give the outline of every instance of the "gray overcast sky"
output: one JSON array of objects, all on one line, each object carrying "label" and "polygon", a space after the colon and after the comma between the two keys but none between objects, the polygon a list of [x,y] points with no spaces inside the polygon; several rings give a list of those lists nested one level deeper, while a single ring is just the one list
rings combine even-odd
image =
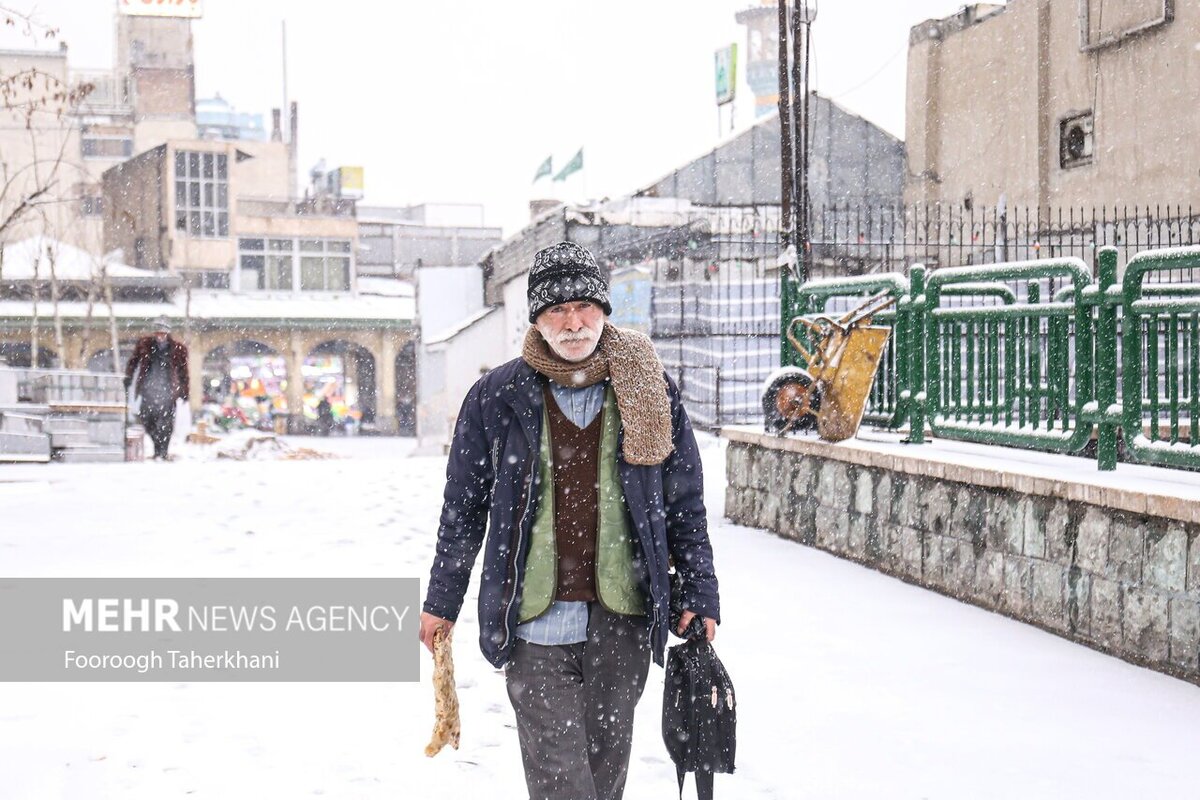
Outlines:
[{"label": "gray overcast sky", "polygon": [[[367,202],[385,204],[449,201],[485,203],[485,221],[511,234],[526,221],[528,200],[548,194],[569,200],[625,194],[713,147],[719,139],[713,93],[713,50],[735,40],[745,55],[745,30],[734,21],[734,13],[758,0],[518,0],[507,2],[476,0],[205,0],[205,18],[193,23],[198,97],[219,93],[243,111],[269,113],[282,99],[280,21],[287,19],[289,94],[300,103],[301,168],[305,171],[323,156],[329,165],[364,165]],[[905,55],[909,28],[921,20],[954,14],[962,0],[824,0],[813,30],[816,89],[903,138]],[[35,11],[39,19],[60,28],[74,68],[108,68],[113,57],[115,0],[0,0],[0,5]],[[582,146],[585,150],[585,173],[564,183],[530,182],[538,165],[552,153],[557,170]],[[751,119],[753,99],[743,82],[734,113],[739,127]],[[0,46],[29,46],[9,33],[0,38]]]}]

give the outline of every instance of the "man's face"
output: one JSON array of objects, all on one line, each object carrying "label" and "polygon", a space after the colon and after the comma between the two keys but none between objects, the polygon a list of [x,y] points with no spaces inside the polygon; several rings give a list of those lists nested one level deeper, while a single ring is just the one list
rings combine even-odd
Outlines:
[{"label": "man's face", "polygon": [[168,332],[161,330],[155,332],[155,336],[158,342],[165,343],[168,337]]},{"label": "man's face", "polygon": [[606,317],[602,306],[588,300],[579,300],[547,307],[535,319],[535,325],[554,353],[565,361],[576,362],[584,360],[595,351]]}]

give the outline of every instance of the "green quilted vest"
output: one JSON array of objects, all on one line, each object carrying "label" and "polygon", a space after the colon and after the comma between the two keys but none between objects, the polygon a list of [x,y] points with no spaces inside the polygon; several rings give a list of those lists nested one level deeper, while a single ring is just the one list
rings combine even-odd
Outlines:
[{"label": "green quilted vest", "polygon": [[[616,455],[620,418],[614,393],[610,385],[604,401],[598,475],[599,491],[598,495],[599,515],[596,555],[596,586],[598,598],[603,607],[615,613],[637,615],[646,614],[644,597],[638,585],[633,566],[635,544],[629,527],[617,465]],[[557,567],[556,540],[553,527],[554,515],[553,473],[548,413],[544,408],[540,449],[540,491],[523,581],[523,592],[518,617],[518,623],[528,622],[546,611],[556,595]]]}]

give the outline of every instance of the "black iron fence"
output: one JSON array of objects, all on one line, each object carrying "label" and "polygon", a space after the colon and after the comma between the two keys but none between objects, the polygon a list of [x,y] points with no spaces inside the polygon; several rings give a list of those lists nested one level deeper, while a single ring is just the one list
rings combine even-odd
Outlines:
[{"label": "black iron fence", "polygon": [[[823,277],[901,271],[917,262],[931,268],[1033,260],[1068,256],[1079,257],[1095,271],[1096,254],[1103,245],[1117,247],[1121,265],[1140,251],[1200,244],[1200,211],[1184,205],[1100,207],[1015,208],[924,205],[905,206],[823,206],[813,210],[810,277]],[[1187,275],[1177,280],[1194,281],[1197,276]]]},{"label": "black iron fence", "polygon": [[[700,427],[754,423],[761,419],[760,391],[763,382],[780,363],[779,246],[780,215],[778,206],[695,207],[684,225],[646,235],[647,246],[641,250],[636,241],[626,243],[619,262],[646,270],[650,286],[648,330],[669,372],[680,385],[694,421]],[[914,206],[835,206],[814,208],[807,264],[810,279],[902,271],[919,262],[929,268],[1034,260],[1072,256],[1084,260],[1095,276],[1097,252],[1104,246],[1117,247],[1120,268],[1137,253],[1167,247],[1200,246],[1200,211],[1183,205],[1079,208],[983,208],[918,205]],[[1184,283],[1200,282],[1200,270],[1181,270],[1169,280]],[[1021,297],[1028,287],[1013,284],[1014,295]],[[1046,286],[1050,297],[1061,287]]]}]

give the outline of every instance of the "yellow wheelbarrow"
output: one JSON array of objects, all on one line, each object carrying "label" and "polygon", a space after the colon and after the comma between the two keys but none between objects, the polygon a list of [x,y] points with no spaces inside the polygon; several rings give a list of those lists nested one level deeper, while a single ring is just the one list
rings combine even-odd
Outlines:
[{"label": "yellow wheelbarrow", "polygon": [[[810,430],[815,427],[821,439],[832,442],[842,441],[855,435],[860,425],[869,391],[891,331],[889,326],[871,326],[871,317],[894,303],[894,298],[878,294],[839,318],[822,315],[810,318],[799,316],[792,319],[785,332],[787,339],[806,362],[807,368],[787,367],[775,373],[764,388],[763,399],[764,420],[767,430],[782,434],[794,430]],[[815,348],[810,352],[797,337],[796,328],[806,327]]]}]

